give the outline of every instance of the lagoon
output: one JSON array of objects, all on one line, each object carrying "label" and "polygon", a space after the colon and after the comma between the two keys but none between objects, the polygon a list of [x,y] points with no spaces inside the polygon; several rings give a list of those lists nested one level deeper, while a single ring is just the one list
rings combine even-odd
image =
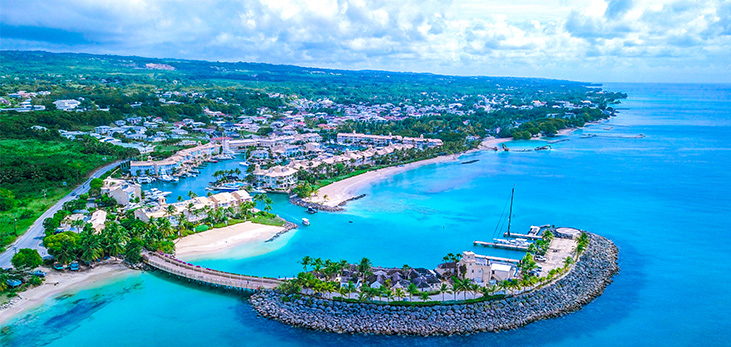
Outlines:
[{"label": "lagoon", "polygon": [[[293,222],[307,216],[313,225],[287,234],[270,243],[240,247],[216,256],[189,260],[227,271],[270,276],[291,276],[302,268],[295,263],[305,255],[353,261],[368,256],[375,265],[392,266],[435,267],[445,253],[467,250],[499,256],[520,257],[521,253],[472,247],[472,240],[491,240],[512,187],[516,187],[513,230],[526,231],[530,225],[549,224],[582,228],[610,238],[619,248],[620,272],[603,295],[580,311],[563,317],[539,322],[514,331],[451,337],[403,337],[335,335],[292,328],[257,316],[245,299],[169,280],[166,275],[145,272],[117,278],[101,286],[47,300],[47,304],[13,320],[1,332],[0,345],[84,346],[101,343],[112,346],[155,344],[190,346],[206,344],[225,345],[455,345],[645,345],[724,345],[731,330],[729,284],[724,278],[729,252],[723,248],[731,205],[731,85],[609,84],[606,89],[627,92],[630,98],[620,105],[620,116],[569,134],[570,141],[555,143],[551,151],[498,153],[488,151],[464,155],[461,160],[480,160],[467,166],[456,162],[434,164],[401,173],[363,189],[366,198],[349,203],[345,212],[307,215],[302,208],[288,204],[285,196],[274,195],[274,212]],[[156,187],[173,191],[169,200],[192,189],[201,196],[206,191],[194,180]],[[237,159],[213,165],[238,166]],[[581,138],[581,134],[601,134],[607,137]],[[646,138],[617,138],[645,133]],[[199,182],[211,181],[203,170]]]}]

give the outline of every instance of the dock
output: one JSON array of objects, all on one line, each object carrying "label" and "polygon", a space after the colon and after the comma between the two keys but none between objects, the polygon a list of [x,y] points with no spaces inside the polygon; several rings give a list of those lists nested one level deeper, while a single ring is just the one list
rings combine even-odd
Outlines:
[{"label": "dock", "polygon": [[177,259],[171,256],[155,252],[151,252],[143,251],[142,256],[144,262],[154,268],[169,274],[188,281],[212,287],[235,291],[256,291],[260,289],[271,289],[276,287],[284,281],[272,278],[250,276],[231,273],[200,267]]},{"label": "dock", "polygon": [[474,240],[473,245],[477,246],[490,247],[494,248],[511,250],[522,251],[528,251],[528,247],[514,245],[506,244],[501,244],[490,242],[479,241],[475,241]]},{"label": "dock", "polygon": [[516,259],[498,257],[483,255],[481,255],[475,254],[475,257],[489,260],[491,261],[504,262],[517,264],[520,263],[520,260]]},{"label": "dock", "polygon": [[503,234],[503,237],[518,238],[531,239],[535,240],[540,239],[542,239],[542,236],[530,234],[524,234],[512,233],[508,234],[507,232]]}]

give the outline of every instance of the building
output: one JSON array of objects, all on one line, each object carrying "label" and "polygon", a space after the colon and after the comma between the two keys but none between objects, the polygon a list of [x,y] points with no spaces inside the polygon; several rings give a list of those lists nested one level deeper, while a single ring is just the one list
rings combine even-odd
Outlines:
[{"label": "building", "polygon": [[172,174],[180,171],[186,167],[195,165],[199,161],[207,159],[214,155],[220,153],[221,145],[209,143],[204,145],[199,145],[195,147],[181,150],[169,158],[156,161],[149,158],[145,161],[130,161],[130,172],[131,176]]},{"label": "building", "polygon": [[53,103],[59,111],[60,110],[64,111],[68,111],[72,110],[76,108],[80,105],[80,101],[71,99],[67,100],[58,100],[53,102]]},{"label": "building", "polygon": [[297,181],[297,170],[289,167],[276,166],[266,170],[257,170],[254,172],[255,180],[257,186],[264,189],[288,191],[296,185]]},{"label": "building", "polygon": [[131,203],[133,200],[141,198],[141,186],[138,184],[129,182],[124,180],[116,179],[110,177],[104,180],[104,184],[101,189],[102,194],[106,194],[113,198],[119,205],[125,206]]},{"label": "building", "polygon": [[105,227],[105,223],[107,216],[107,212],[103,210],[97,210],[91,214],[91,216],[88,222],[90,223],[92,227],[97,233],[102,231]]},{"label": "building", "polygon": [[[151,219],[162,218],[169,218],[172,224],[178,224],[182,215],[187,220],[191,222],[195,222],[206,219],[208,209],[227,208],[231,207],[236,208],[241,205],[252,200],[249,194],[244,190],[215,194],[209,197],[196,197],[190,200],[186,200],[170,204],[163,204],[153,209],[147,209],[141,208],[134,211],[135,217],[145,222],[149,222]],[[168,206],[174,206],[174,211],[168,213]]]},{"label": "building", "polygon": [[458,267],[465,269],[465,278],[467,278],[478,284],[486,284],[492,281],[501,282],[515,277],[517,270],[515,265],[508,264],[497,262],[486,257],[470,251],[464,251],[462,257],[458,263]]},{"label": "building", "polygon": [[422,134],[419,138],[395,136],[391,134],[387,135],[369,135],[352,132],[354,133],[338,133],[337,138],[337,142],[340,144],[355,144],[379,146],[387,146],[395,143],[399,143],[412,146],[419,149],[442,146],[443,145],[443,141],[439,139],[424,138]]}]

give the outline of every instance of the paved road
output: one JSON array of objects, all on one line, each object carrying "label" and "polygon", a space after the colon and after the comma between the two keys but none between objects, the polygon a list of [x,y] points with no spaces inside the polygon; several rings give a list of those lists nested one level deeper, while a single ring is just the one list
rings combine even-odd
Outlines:
[{"label": "paved road", "polygon": [[42,245],[44,235],[43,221],[47,218],[52,217],[56,212],[60,210],[65,202],[75,199],[77,195],[88,192],[91,180],[100,177],[109,171],[117,167],[121,163],[118,161],[103,167],[94,172],[87,180],[67,195],[62,198],[54,205],[40,216],[23,235],[22,235],[11,245],[7,249],[4,253],[0,254],[0,268],[7,268],[11,266],[11,259],[18,249],[28,248],[37,249],[42,257],[46,257],[48,254],[47,250]]}]

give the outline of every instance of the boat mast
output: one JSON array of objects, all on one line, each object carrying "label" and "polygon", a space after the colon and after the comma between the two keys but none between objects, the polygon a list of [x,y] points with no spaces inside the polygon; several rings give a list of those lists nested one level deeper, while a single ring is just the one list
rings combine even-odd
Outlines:
[{"label": "boat mast", "polygon": [[507,232],[507,236],[510,237],[510,232],[512,216],[513,200],[514,192],[514,188],[513,186],[511,193],[511,198],[509,214],[509,222]]}]

